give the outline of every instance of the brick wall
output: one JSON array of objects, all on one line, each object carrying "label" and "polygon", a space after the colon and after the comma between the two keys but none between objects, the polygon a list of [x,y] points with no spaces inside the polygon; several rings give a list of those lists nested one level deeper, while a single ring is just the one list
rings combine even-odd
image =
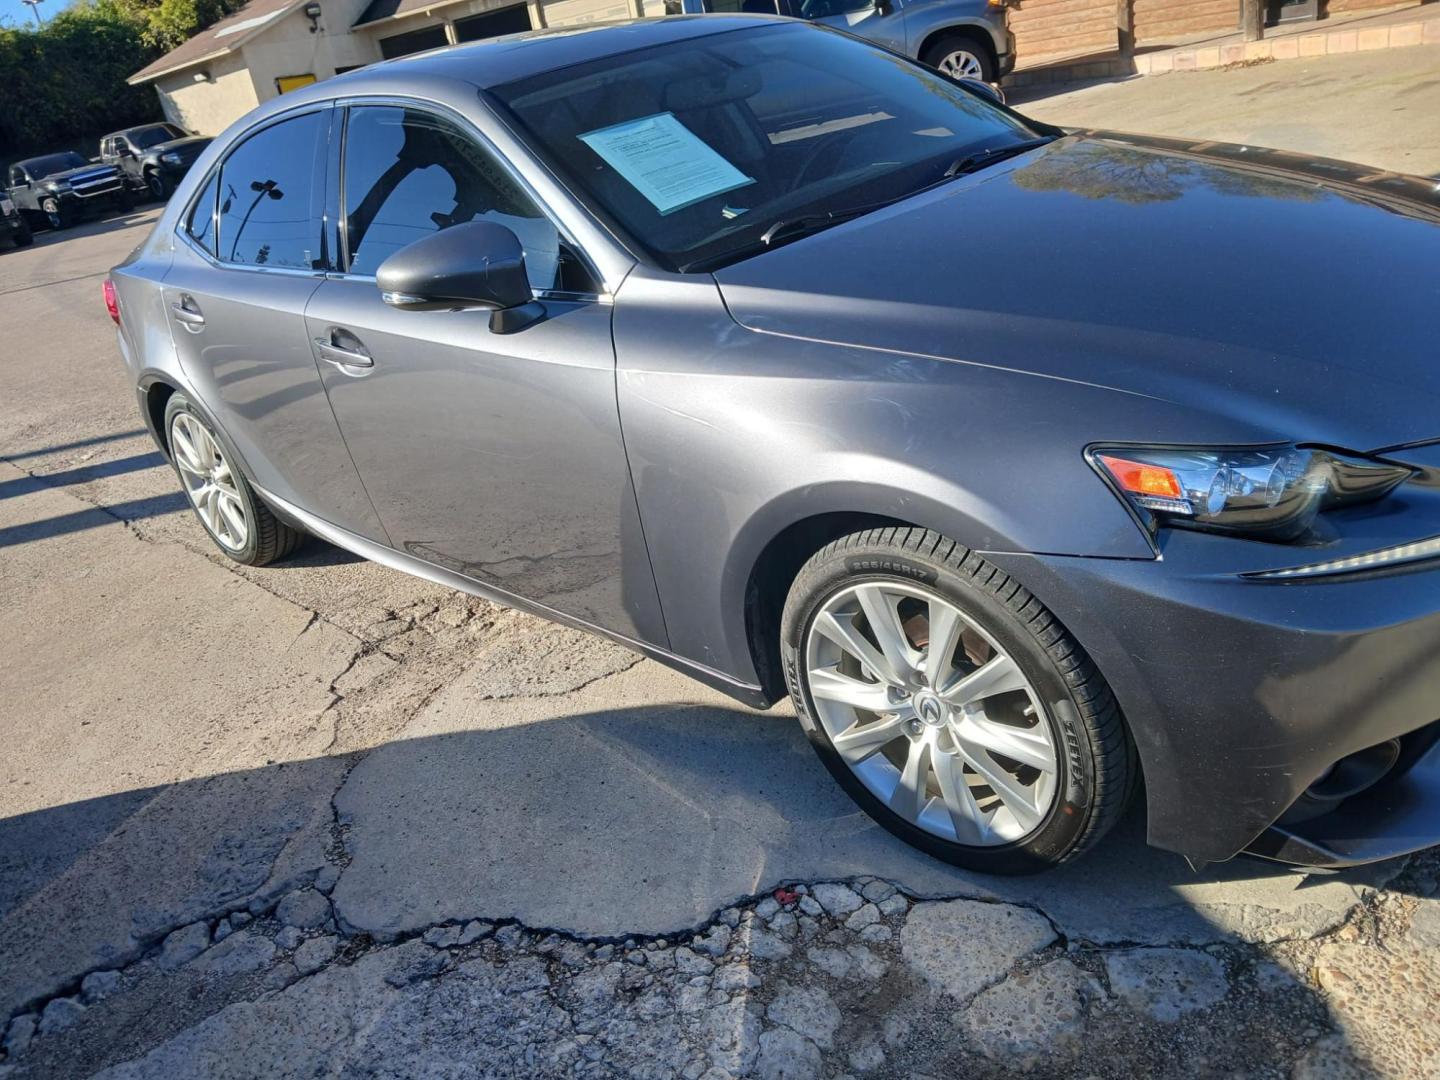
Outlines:
[{"label": "brick wall", "polygon": [[1038,57],[1057,57],[1114,51],[1117,44],[1116,17],[1116,0],[1012,0],[1009,16],[1009,24],[1016,37],[1018,55],[1028,66]]},{"label": "brick wall", "polygon": [[1133,0],[1134,33],[1137,44],[1158,44],[1208,33],[1227,33],[1236,30],[1239,24],[1239,0]]}]

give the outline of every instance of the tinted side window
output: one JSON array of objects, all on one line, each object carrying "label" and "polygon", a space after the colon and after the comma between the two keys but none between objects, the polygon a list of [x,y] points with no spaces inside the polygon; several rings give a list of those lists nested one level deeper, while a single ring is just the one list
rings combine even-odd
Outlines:
[{"label": "tinted side window", "polygon": [[850,13],[867,10],[873,7],[873,0],[803,0],[800,6],[800,14],[807,19],[819,19],[838,16]]},{"label": "tinted side window", "polygon": [[195,242],[212,255],[216,255],[214,219],[219,181],[219,173],[212,173],[201,193],[192,207],[186,225],[186,230]]},{"label": "tinted side window", "polygon": [[223,163],[220,174],[219,259],[237,264],[311,269],[323,267],[322,236],[322,181],[329,112],[315,112],[288,119],[264,129],[244,141]]},{"label": "tinted side window", "polygon": [[495,221],[512,229],[523,243],[530,282],[535,289],[555,288],[560,254],[559,231],[533,201],[488,152],[454,125],[423,111],[387,106],[353,107],[347,123],[343,201],[351,273],[372,274],[388,255],[418,238],[456,224],[481,220]]}]

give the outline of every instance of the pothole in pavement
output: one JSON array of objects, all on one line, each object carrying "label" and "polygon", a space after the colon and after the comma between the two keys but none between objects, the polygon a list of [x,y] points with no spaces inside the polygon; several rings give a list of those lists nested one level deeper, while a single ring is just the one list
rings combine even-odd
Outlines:
[{"label": "pothole in pavement", "polygon": [[[65,993],[10,1021],[0,1073],[9,1079],[100,1074],[108,1077],[382,1075],[588,1076],[781,1077],[825,1076],[1180,1075],[1329,1076],[1383,1064],[1384,1075],[1433,1075],[1434,1034],[1420,1021],[1437,992],[1434,901],[1398,895],[1375,898],[1337,931],[1315,940],[1257,944],[1104,946],[1065,938],[1039,909],[985,900],[919,900],[878,879],[792,884],[730,906],[693,930],[671,936],[592,939],[480,917],[449,921],[388,942],[344,934],[326,897],[340,872],[332,869],[282,897],[177,929],[124,970],[91,972]],[[1405,992],[1382,1007],[1370,1000],[1387,985]],[[1386,1051],[1381,1037],[1403,1026],[1410,1032]]]}]

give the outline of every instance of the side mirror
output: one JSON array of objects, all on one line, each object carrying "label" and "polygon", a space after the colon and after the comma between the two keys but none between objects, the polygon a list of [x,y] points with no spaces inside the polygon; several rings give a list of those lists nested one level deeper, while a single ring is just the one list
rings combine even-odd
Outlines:
[{"label": "side mirror", "polygon": [[526,273],[523,248],[515,232],[494,222],[468,222],[447,228],[411,243],[388,257],[376,271],[376,283],[386,304],[412,310],[441,310],[475,306],[491,310],[490,329],[497,333],[515,332],[543,317],[545,308],[536,301]]},{"label": "side mirror", "polygon": [[960,79],[961,84],[968,90],[996,104],[1005,105],[1006,101],[1005,94],[998,84],[987,83],[976,79]]},{"label": "side mirror", "polygon": [[883,17],[892,13],[893,9],[893,5],[892,0],[874,0],[873,6],[876,14]]}]

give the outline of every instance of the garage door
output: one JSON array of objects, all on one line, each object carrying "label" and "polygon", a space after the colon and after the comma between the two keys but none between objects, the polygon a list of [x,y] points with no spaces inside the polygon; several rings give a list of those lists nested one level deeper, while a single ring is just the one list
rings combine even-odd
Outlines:
[{"label": "garage door", "polygon": [[542,5],[545,25],[549,27],[630,18],[633,14],[628,0],[552,0]]}]

